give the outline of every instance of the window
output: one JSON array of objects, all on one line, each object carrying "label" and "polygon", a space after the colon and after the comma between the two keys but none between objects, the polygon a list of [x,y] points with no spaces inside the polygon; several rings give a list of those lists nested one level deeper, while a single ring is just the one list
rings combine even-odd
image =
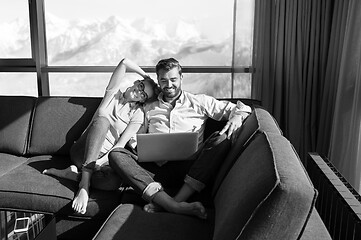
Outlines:
[{"label": "window", "polygon": [[9,1],[0,1],[0,30],[1,34],[0,47],[0,58],[31,58],[31,43],[30,38],[29,15],[29,9],[27,1],[21,0],[13,0]]},{"label": "window", "polygon": [[[85,96],[100,97],[104,96],[106,86],[111,76],[111,73],[49,73],[50,91],[50,95],[57,96],[65,96],[63,95],[72,96]],[[125,88],[127,86],[121,86]]]},{"label": "window", "polygon": [[[102,2],[100,7],[98,1],[74,0],[64,0],[62,1],[45,1],[47,40],[49,65],[116,65],[120,59],[126,57],[130,58],[142,66],[153,66],[163,57],[173,56],[185,66],[230,66],[232,59],[233,7],[233,0],[187,0],[177,1],[159,0],[155,1],[143,0],[122,1],[116,0],[107,0]],[[87,11],[78,11],[86,6]]]},{"label": "window", "polygon": [[[6,58],[15,58],[18,69],[11,69],[11,72],[17,72],[27,67],[26,72],[34,71],[41,86],[38,94],[89,96],[101,96],[114,68],[122,58],[126,57],[133,60],[152,74],[155,80],[154,67],[159,60],[166,57],[174,57],[179,60],[184,69],[184,89],[194,93],[205,93],[218,98],[243,97],[251,97],[251,88],[254,0],[187,0],[170,2],[166,0],[134,0],[130,1],[108,0],[101,2],[93,0],[73,0],[53,1],[47,0],[29,1],[29,7],[26,0],[7,1],[1,12],[5,12],[0,18],[0,31],[6,31],[6,26],[11,23],[11,18],[18,15],[23,19],[16,29],[28,29],[27,37],[23,34],[14,34],[14,27],[8,37],[18,50],[12,50],[7,40],[0,40],[0,57],[0,67]],[[30,36],[29,25],[29,8],[32,28],[36,28],[36,33]],[[125,86],[129,86],[134,79],[131,73]],[[21,62],[26,57],[33,61],[27,65]],[[36,45],[44,38],[44,44]],[[31,44],[30,37],[37,39]],[[23,4],[21,11],[19,7],[18,2]],[[24,85],[31,82],[24,79]],[[13,10],[17,14],[7,14]],[[34,60],[31,53],[32,48],[34,52]],[[3,68],[2,72],[10,72]]]},{"label": "window", "polygon": [[35,73],[31,73],[17,72],[19,73],[11,72],[0,72],[0,95],[19,95],[32,96],[36,96],[38,95],[37,90],[37,86],[36,75]]}]

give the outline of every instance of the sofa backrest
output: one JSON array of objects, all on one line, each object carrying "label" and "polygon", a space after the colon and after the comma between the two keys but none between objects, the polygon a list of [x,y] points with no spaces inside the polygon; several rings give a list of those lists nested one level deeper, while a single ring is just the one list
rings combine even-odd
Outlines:
[{"label": "sofa backrest", "polygon": [[263,132],[275,134],[283,135],[282,131],[279,126],[277,122],[271,114],[266,110],[261,107],[256,107],[258,108],[255,108],[256,113],[256,117],[259,125],[259,130],[263,131]]},{"label": "sofa backrest", "polygon": [[245,120],[243,124],[234,137],[232,143],[232,147],[229,153],[226,158],[223,162],[221,167],[214,182],[213,187],[212,193],[214,195],[226,175],[233,164],[240,155],[244,150],[253,137],[257,132],[264,132],[282,135],[282,132],[274,118],[273,118],[269,112],[259,107],[255,107],[252,112]]},{"label": "sofa backrest", "polygon": [[0,96],[0,152],[2,152],[17,155],[25,155],[27,148],[28,136],[30,129],[30,125],[32,114],[35,104],[37,98],[33,97],[21,96]]},{"label": "sofa backrest", "polygon": [[215,210],[215,220],[214,239],[298,239],[302,234],[312,210],[316,196],[316,193],[297,155],[289,141],[281,135],[262,132],[258,132],[253,138],[234,164],[222,182],[214,198]]},{"label": "sofa backrest", "polygon": [[28,152],[30,155],[49,154],[53,154],[64,155],[69,154],[70,147],[80,136],[90,122],[102,98],[80,97],[39,97],[35,108],[34,117],[30,139]]}]

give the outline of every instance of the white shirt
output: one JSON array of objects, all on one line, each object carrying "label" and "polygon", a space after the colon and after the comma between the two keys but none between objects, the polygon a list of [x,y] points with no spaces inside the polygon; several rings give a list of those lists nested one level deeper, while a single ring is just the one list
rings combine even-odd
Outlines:
[{"label": "white shirt", "polygon": [[240,101],[238,101],[236,105],[228,101],[221,101],[207,95],[201,94],[197,94],[197,95],[182,91],[181,95],[176,102],[174,107],[170,104],[162,100],[163,94],[161,93],[158,97],[158,101],[146,106],[146,128],[148,125],[148,133],[154,133],[193,132],[198,131],[198,145],[203,142],[206,119],[209,117],[217,121],[228,120],[234,116],[243,112],[251,113],[251,108]]}]

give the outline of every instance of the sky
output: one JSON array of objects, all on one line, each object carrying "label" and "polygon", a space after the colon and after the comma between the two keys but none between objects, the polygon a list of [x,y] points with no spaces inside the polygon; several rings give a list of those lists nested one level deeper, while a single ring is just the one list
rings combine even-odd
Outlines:
[{"label": "sky", "polygon": [[[219,11],[221,9],[231,9],[233,5],[233,0],[181,0],[176,1],[158,0],[104,0],[100,1],[96,0],[64,0],[60,1],[56,0],[45,0],[45,9],[53,11],[60,17],[69,18],[93,18],[94,16],[102,18],[112,15],[121,15],[125,17],[134,17],[135,14],[140,17],[149,16],[153,18],[157,17],[161,19],[181,15],[187,18],[194,16],[196,18],[207,16],[208,13],[212,13],[217,18],[221,17],[223,18],[227,16],[229,12],[227,11]],[[15,9],[21,12],[25,11],[27,7],[27,0],[16,0],[6,1],[2,0],[0,4],[0,21],[5,21],[3,20],[14,18]],[[162,10],[161,14],[159,14],[159,10]],[[99,5],[101,2],[101,8]],[[216,11],[218,14],[214,14]]]},{"label": "sky", "polygon": [[[93,19],[94,17],[103,19],[113,15],[129,19],[144,18],[148,17],[155,20],[163,21],[167,21],[169,26],[175,25],[178,19],[191,21],[201,29],[203,33],[206,33],[209,37],[214,39],[221,35],[228,35],[230,32],[214,32],[214,26],[216,25],[218,29],[229,29],[232,22],[232,18],[233,0],[179,0],[175,1],[163,0],[105,0],[101,1],[101,7],[99,7],[99,1],[75,0],[67,0],[57,1],[53,0],[48,2],[45,0],[45,9],[50,12],[61,18],[73,19],[74,18]],[[67,6],[73,6],[69,9]]]},{"label": "sky", "polygon": [[[79,19],[90,20],[99,19],[103,20],[112,15],[130,19],[142,18],[147,17],[160,20],[166,20],[171,26],[171,21],[184,20],[191,21],[200,28],[202,32],[207,33],[208,37],[216,39],[220,35],[229,34],[225,32],[229,30],[233,20],[232,16],[233,12],[234,0],[179,0],[175,1],[163,0],[67,0],[44,0],[45,12],[48,12],[60,18],[67,19]],[[2,0],[0,3],[0,23],[8,22],[17,18],[27,16],[27,9],[28,7],[27,0],[14,0],[8,1]],[[252,0],[238,0],[238,5],[241,12],[237,17],[245,18],[240,21],[248,21],[250,12],[246,7],[243,12],[241,7]],[[215,25],[217,29],[215,32]]]},{"label": "sky", "polygon": [[28,7],[27,0],[15,0],[7,1],[4,0],[0,1],[0,23],[7,22],[15,19],[18,17],[22,17],[28,14]]}]

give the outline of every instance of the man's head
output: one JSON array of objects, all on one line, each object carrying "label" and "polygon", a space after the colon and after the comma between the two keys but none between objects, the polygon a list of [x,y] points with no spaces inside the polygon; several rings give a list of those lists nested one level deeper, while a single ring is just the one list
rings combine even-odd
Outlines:
[{"label": "man's head", "polygon": [[160,60],[156,66],[156,71],[158,82],[158,83],[165,98],[166,99],[174,99],[179,97],[181,93],[181,86],[183,77],[182,73],[182,69],[179,63],[176,59],[173,58],[170,58],[166,59]]}]

